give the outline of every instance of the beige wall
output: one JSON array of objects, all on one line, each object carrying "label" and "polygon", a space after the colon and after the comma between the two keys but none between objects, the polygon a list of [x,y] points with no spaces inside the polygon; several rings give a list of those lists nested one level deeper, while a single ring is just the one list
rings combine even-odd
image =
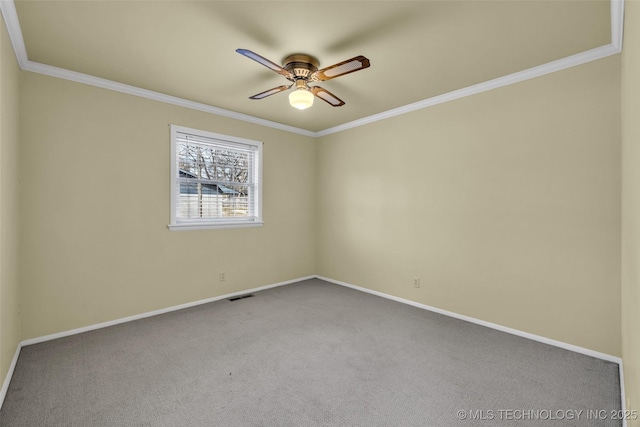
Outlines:
[{"label": "beige wall", "polygon": [[18,168],[18,90],[19,68],[3,22],[0,18],[0,388],[3,383],[20,340],[20,326],[18,292],[18,272],[17,263],[18,241]]},{"label": "beige wall", "polygon": [[[24,72],[21,81],[21,179],[21,285],[23,309],[23,340],[215,296],[315,274],[315,144],[310,138],[36,74]],[[172,232],[167,229],[170,218],[170,123],[264,142],[264,227],[254,228]],[[221,283],[218,278],[223,270],[228,279]]]},{"label": "beige wall", "polygon": [[[622,352],[625,380],[626,395],[628,399],[628,409],[640,410],[640,238],[640,3],[636,1],[627,1],[625,5],[625,27],[624,48],[622,58],[622,226]],[[640,421],[635,421],[629,426],[640,426]]]},{"label": "beige wall", "polygon": [[[567,70],[321,138],[318,148],[318,271],[320,275],[609,354],[620,356],[620,59],[619,55]],[[413,278],[421,278],[421,288],[413,288]]]}]

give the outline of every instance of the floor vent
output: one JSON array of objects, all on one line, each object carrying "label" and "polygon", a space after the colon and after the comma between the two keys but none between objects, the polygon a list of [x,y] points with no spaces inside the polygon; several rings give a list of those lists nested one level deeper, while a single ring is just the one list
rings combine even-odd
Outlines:
[{"label": "floor vent", "polygon": [[254,295],[252,294],[246,294],[248,295],[243,295],[234,297],[229,299],[229,301],[235,301],[247,298],[254,297]]}]

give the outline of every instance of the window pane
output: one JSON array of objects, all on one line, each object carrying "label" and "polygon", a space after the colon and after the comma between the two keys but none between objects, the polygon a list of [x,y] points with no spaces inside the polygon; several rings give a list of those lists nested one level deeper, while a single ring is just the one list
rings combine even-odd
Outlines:
[{"label": "window pane", "polygon": [[257,162],[258,146],[239,143],[235,146],[233,141],[211,139],[201,135],[194,135],[178,132],[176,136],[175,145],[177,172],[175,179],[177,193],[175,211],[175,218],[185,220],[214,221],[258,219],[257,192],[258,184],[255,180]]}]

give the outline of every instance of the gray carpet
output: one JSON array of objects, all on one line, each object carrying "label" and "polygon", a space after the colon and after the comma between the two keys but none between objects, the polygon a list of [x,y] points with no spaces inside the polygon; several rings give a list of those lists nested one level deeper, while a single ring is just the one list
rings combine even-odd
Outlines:
[{"label": "gray carpet", "polygon": [[618,365],[479,326],[318,280],[309,280],[256,293],[254,297],[232,302],[225,300],[23,348],[0,417],[0,426],[437,426],[620,426],[608,414],[620,408]]}]

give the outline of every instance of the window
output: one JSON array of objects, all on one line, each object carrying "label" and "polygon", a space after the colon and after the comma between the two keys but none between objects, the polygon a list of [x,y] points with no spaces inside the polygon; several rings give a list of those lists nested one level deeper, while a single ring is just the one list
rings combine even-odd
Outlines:
[{"label": "window", "polygon": [[171,132],[172,173],[171,196],[171,222],[169,226],[170,230],[262,226],[261,186],[262,142],[254,141],[171,125]]}]

